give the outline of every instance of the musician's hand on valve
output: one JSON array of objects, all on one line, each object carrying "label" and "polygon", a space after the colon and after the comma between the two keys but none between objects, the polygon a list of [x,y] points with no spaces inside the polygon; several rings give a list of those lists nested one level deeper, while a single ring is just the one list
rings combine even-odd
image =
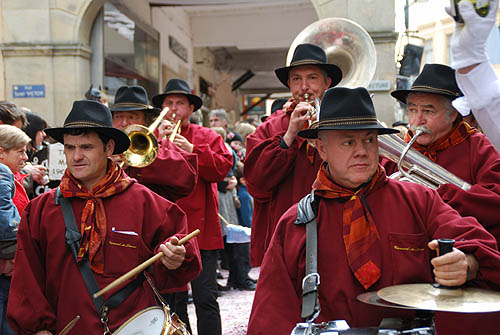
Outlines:
[{"label": "musician's hand on valve", "polygon": [[170,270],[175,270],[181,266],[185,258],[186,250],[182,244],[181,246],[177,245],[179,241],[177,237],[173,236],[169,241],[165,243],[160,245],[159,250],[165,255],[160,260],[165,267]]},{"label": "musician's hand on valve", "polygon": [[35,335],[53,335],[53,333],[47,330],[43,330],[41,331],[40,331],[34,334]]},{"label": "musician's hand on valve", "polygon": [[303,129],[304,125],[309,121],[315,121],[315,115],[308,112],[314,108],[310,103],[306,102],[300,102],[295,108],[291,114],[289,125],[287,131],[283,137],[285,144],[290,147],[295,139],[299,131]]},{"label": "musician's hand on valve", "polygon": [[[471,280],[476,277],[478,269],[478,263],[475,257],[470,254],[465,254],[461,251],[455,248],[453,248],[451,252],[434,258],[430,261],[434,268],[433,273],[434,273],[436,282],[442,285],[451,287],[463,285],[467,280]],[[428,243],[428,247],[432,250],[438,250],[438,243],[436,239]]]},{"label": "musician's hand on valve", "polygon": [[113,155],[109,158],[114,162],[122,167],[122,169],[124,169],[128,166],[123,160],[120,155]]},{"label": "musician's hand on valve", "polygon": [[170,136],[173,130],[173,125],[170,121],[166,120],[163,120],[158,127],[158,128],[159,139],[162,139],[166,137]]},{"label": "musician's hand on valve", "polygon": [[177,134],[173,142],[176,145],[180,148],[190,153],[192,153],[194,148],[194,145],[189,142],[186,138],[179,134]]}]

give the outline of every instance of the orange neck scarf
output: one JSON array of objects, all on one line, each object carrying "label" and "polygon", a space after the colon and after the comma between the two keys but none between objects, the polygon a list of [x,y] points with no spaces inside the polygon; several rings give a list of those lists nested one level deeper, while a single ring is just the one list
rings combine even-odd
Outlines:
[{"label": "orange neck scarf", "polygon": [[[456,145],[466,140],[471,135],[479,131],[475,128],[471,127],[469,124],[462,120],[456,123],[448,133],[437,140],[429,146],[424,146],[417,143],[413,143],[413,147],[421,153],[430,159],[435,162],[437,158],[437,153],[446,149],[449,147]],[[408,131],[405,137],[405,141],[409,142],[413,136],[412,131]]]},{"label": "orange neck scarf", "polygon": [[86,201],[82,214],[80,226],[80,232],[82,236],[78,253],[78,261],[81,261],[84,256],[88,253],[90,266],[94,272],[102,274],[104,270],[104,255],[103,248],[106,237],[107,225],[105,211],[102,199],[110,197],[123,191],[133,184],[134,180],[127,176],[113,161],[109,160],[106,174],[90,191],[73,176],[67,169],[61,180],[60,187],[61,193],[65,198],[74,197],[85,199]]},{"label": "orange neck scarf", "polygon": [[385,177],[383,168],[380,166],[375,174],[370,181],[357,190],[346,189],[338,185],[331,180],[326,163],[323,163],[318,173],[317,177],[312,187],[315,191],[315,194],[322,197],[332,199],[338,199],[343,198],[347,200],[344,205],[343,214],[343,238],[349,264],[352,271],[359,282],[367,289],[375,283],[381,277],[381,266],[382,260],[381,253],[380,238],[369,208],[368,207],[365,199],[365,195],[369,194],[372,190],[381,186],[387,181]]}]

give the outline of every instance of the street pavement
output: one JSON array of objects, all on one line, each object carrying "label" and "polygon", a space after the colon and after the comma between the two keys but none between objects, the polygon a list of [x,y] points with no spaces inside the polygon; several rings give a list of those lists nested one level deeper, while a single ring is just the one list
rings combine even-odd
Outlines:
[{"label": "street pavement", "polygon": [[[224,291],[218,299],[220,309],[222,324],[222,335],[245,335],[249,318],[255,291],[244,291],[232,289],[229,291]],[[188,312],[191,326],[192,326],[193,335],[197,335],[196,324],[196,317],[194,305],[192,303],[188,305]],[[228,270],[222,270],[222,274],[225,279],[218,280],[220,285],[226,285],[228,274]],[[253,268],[250,272],[250,278],[258,278],[259,268]]]}]

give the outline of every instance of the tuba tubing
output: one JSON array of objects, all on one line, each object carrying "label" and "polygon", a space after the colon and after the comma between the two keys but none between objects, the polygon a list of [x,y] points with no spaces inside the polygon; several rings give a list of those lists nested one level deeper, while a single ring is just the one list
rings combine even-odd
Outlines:
[{"label": "tuba tubing", "polygon": [[[435,163],[413,148],[410,147],[412,143],[408,144],[398,136],[394,134],[387,134],[378,137],[379,155],[392,161],[398,164],[399,171],[390,176],[391,179],[397,179],[410,181],[424,185],[431,188],[436,189],[443,184],[452,184],[465,190],[469,190],[471,185],[439,165]],[[406,178],[400,178],[402,174]],[[403,157],[405,150],[407,151]]]},{"label": "tuba tubing", "polygon": [[353,88],[362,86],[367,88],[375,73],[377,62],[376,48],[372,39],[368,33],[362,26],[355,22],[344,18],[331,17],[319,20],[314,22],[302,30],[296,37],[292,43],[288,51],[286,65],[289,66],[295,49],[299,44],[308,43],[314,44],[320,46],[325,52],[328,59],[328,63],[337,65],[342,70],[342,81],[336,86],[340,86]]}]

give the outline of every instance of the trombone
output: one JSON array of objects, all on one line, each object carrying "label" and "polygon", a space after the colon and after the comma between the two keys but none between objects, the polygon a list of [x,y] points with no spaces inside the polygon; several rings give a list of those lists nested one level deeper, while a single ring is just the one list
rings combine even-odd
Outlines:
[{"label": "trombone", "polygon": [[148,127],[140,125],[134,124],[128,126],[123,130],[128,136],[130,140],[130,147],[123,153],[119,155],[123,161],[120,165],[122,168],[125,163],[129,166],[141,168],[149,165],[154,162],[158,154],[158,142],[154,133],[154,132],[169,110],[169,108],[165,107],[153,123]]}]

